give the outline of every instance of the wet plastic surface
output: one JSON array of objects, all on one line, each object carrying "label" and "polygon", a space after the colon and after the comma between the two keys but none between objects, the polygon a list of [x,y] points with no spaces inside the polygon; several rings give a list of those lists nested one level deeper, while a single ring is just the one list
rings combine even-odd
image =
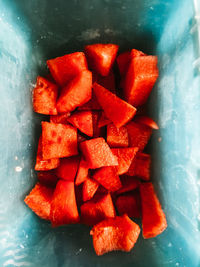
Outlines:
[{"label": "wet plastic surface", "polygon": [[[0,151],[1,155],[0,166],[0,266],[46,266],[50,267],[61,266],[121,266],[154,267],[167,266],[196,267],[200,266],[200,208],[199,204],[200,180],[200,88],[198,36],[197,32],[199,19],[194,13],[192,2],[188,0],[146,0],[142,1],[130,0],[94,0],[54,1],[22,0],[14,1],[0,1],[0,115]],[[155,239],[143,240],[142,235],[131,253],[114,252],[100,257],[96,256],[92,247],[92,241],[87,226],[68,226],[52,229],[48,223],[37,218],[24,204],[23,200],[34,184],[36,179],[33,169],[41,117],[33,113],[31,103],[31,92],[38,74],[46,73],[45,60],[57,56],[82,49],[83,45],[95,42],[115,42],[120,45],[122,51],[129,48],[136,48],[150,54],[157,54],[159,59],[160,77],[153,91],[149,105],[150,113],[160,126],[160,130],[155,132],[149,148],[153,156],[152,177],[168,221],[168,229]]]}]

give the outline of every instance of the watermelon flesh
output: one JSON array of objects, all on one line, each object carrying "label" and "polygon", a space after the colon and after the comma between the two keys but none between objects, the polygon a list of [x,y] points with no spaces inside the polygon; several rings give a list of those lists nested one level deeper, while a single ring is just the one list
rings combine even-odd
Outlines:
[{"label": "watermelon flesh", "polygon": [[54,58],[47,61],[47,64],[51,73],[51,74],[56,82],[62,87],[66,85],[67,83],[81,72],[85,70],[87,70],[87,63],[86,58],[83,52],[77,52],[69,54],[68,54],[61,57]]},{"label": "watermelon flesh", "polygon": [[76,155],[78,154],[77,145],[77,131],[73,126],[69,125],[53,123],[46,122],[42,122],[42,146],[43,158],[46,159],[50,159],[67,157],[71,156]]},{"label": "watermelon flesh", "polygon": [[119,128],[125,124],[133,118],[136,112],[136,109],[132,106],[118,97],[114,94],[100,85],[96,83],[93,84],[93,89],[97,98],[98,101],[104,111],[107,118],[111,120],[115,125],[118,129]]},{"label": "watermelon flesh", "polygon": [[117,168],[112,166],[108,166],[110,167],[103,167],[96,170],[93,176],[93,178],[97,181],[104,187],[108,190],[112,192],[117,191],[120,187],[121,189],[122,185],[119,177],[117,173]]},{"label": "watermelon flesh", "polygon": [[72,157],[64,158],[60,159],[60,164],[56,170],[55,168],[55,172],[56,176],[65,180],[74,181],[75,179],[79,164],[80,160],[79,156],[76,156]]},{"label": "watermelon flesh", "polygon": [[43,157],[42,148],[42,137],[40,137],[38,142],[38,146],[36,159],[35,170],[38,171],[45,171],[57,168],[59,166],[60,162],[59,158],[46,159],[46,161]]},{"label": "watermelon flesh", "polygon": [[124,95],[127,102],[137,107],[141,105],[145,104],[156,81],[158,77],[157,58],[156,56],[142,56],[140,57],[134,57],[132,58],[127,71],[125,80],[124,89]]},{"label": "watermelon flesh", "polygon": [[138,150],[138,148],[136,147],[131,147],[129,148],[115,148],[111,149],[112,153],[118,158],[118,162],[117,171],[118,175],[121,175],[125,173],[129,170],[131,164],[134,158],[135,157]]},{"label": "watermelon flesh", "polygon": [[71,224],[78,223],[79,221],[79,215],[77,207],[75,195],[74,182],[71,181],[59,180],[56,186],[53,196],[51,204],[50,218],[52,226],[54,227],[66,224]]},{"label": "watermelon flesh", "polygon": [[50,213],[51,203],[53,195],[53,189],[45,186],[39,183],[38,182],[29,194],[25,199],[24,201],[32,211],[36,213],[40,218],[48,220],[50,219]]},{"label": "watermelon flesh", "polygon": [[89,200],[93,197],[97,190],[99,186],[99,183],[92,179],[88,177],[88,179],[87,177],[83,184],[82,190],[83,194],[83,198],[82,196],[84,202]]},{"label": "watermelon flesh", "polygon": [[137,176],[139,178],[147,181],[150,180],[150,173],[151,157],[149,154],[138,152],[136,156],[133,160],[129,169],[127,173],[127,175],[133,176]]},{"label": "watermelon flesh", "polygon": [[94,70],[102,76],[107,76],[109,73],[111,69],[117,54],[119,46],[114,44],[93,44],[91,45],[87,45],[84,50],[87,58],[89,67]]},{"label": "watermelon flesh", "polygon": [[141,203],[142,207],[142,219],[143,237],[146,239],[155,237],[160,234],[166,229],[167,225],[167,223],[165,215],[161,207],[161,205],[158,199],[156,194],[152,183],[150,182],[146,182],[148,183],[141,183],[140,186]]},{"label": "watermelon flesh", "polygon": [[117,216],[114,218],[105,219],[105,220],[99,223],[93,227],[90,233],[92,235],[93,239],[93,244],[96,254],[99,256],[111,251],[118,250],[129,252],[134,246],[139,236],[140,232],[140,227],[130,219],[127,215],[122,215],[124,216]]},{"label": "watermelon flesh", "polygon": [[81,143],[80,146],[82,152],[87,162],[88,162],[89,168],[94,169],[99,168],[105,166],[114,166],[118,165],[117,157],[113,155],[113,154],[108,145],[103,138],[99,137],[99,138],[92,139]]},{"label": "watermelon flesh", "polygon": [[108,194],[98,195],[97,195],[92,199],[86,202],[80,207],[81,213],[81,221],[85,224],[90,225],[94,225],[107,218],[114,218],[116,214],[115,209],[113,204],[112,199],[109,193]]},{"label": "watermelon flesh", "polygon": [[34,111],[41,114],[50,115],[56,115],[57,113],[56,103],[58,91],[58,86],[55,84],[40,76],[38,76],[36,85],[33,91],[33,107]]},{"label": "watermelon flesh", "polygon": [[59,97],[57,101],[57,111],[60,113],[70,112],[72,111],[79,106],[80,106],[89,101],[92,95],[92,74],[90,71],[84,70],[86,71],[83,71],[79,74],[73,79],[64,87],[62,89]]},{"label": "watermelon flesh", "polygon": [[107,143],[108,143],[110,147],[114,147],[118,148],[123,147],[128,147],[129,145],[129,138],[127,128],[124,126],[117,128],[114,124],[110,124],[108,125],[107,126]]},{"label": "watermelon flesh", "polygon": [[80,111],[75,113],[68,118],[68,122],[72,124],[75,127],[85,134],[91,137],[93,136],[93,121],[92,112],[90,111]]}]

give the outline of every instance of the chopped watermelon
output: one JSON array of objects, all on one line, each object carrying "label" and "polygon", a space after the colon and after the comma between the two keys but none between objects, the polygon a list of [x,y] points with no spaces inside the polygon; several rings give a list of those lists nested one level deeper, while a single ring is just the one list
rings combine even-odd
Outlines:
[{"label": "chopped watermelon", "polygon": [[40,218],[48,220],[50,219],[50,210],[53,193],[53,189],[51,188],[49,188],[39,183],[37,183],[28,196],[27,195],[24,201],[32,211],[34,211]]},{"label": "chopped watermelon", "polygon": [[71,181],[59,180],[56,186],[51,204],[50,219],[53,227],[54,227],[66,224],[71,224],[78,223],[79,221],[79,215],[77,207],[75,195],[74,182]]},{"label": "chopped watermelon", "polygon": [[55,174],[54,170],[49,170],[51,171],[42,171],[37,173],[37,176],[40,183],[44,185],[49,187],[53,187],[53,189],[56,185],[59,179]]},{"label": "chopped watermelon", "polygon": [[141,57],[133,57],[130,62],[126,75],[124,87],[124,93],[126,101],[136,107],[145,104],[156,81],[158,77],[157,58],[156,56],[143,56]]},{"label": "chopped watermelon", "polygon": [[107,76],[109,73],[111,69],[117,54],[119,46],[114,44],[91,44],[93,45],[89,45],[85,46],[85,51],[88,62],[90,68],[94,70],[98,73],[103,76]]},{"label": "chopped watermelon", "polygon": [[83,197],[82,197],[84,202],[89,200],[93,197],[97,190],[99,186],[99,183],[92,179],[88,177],[88,179],[87,177],[83,184],[82,193],[83,191]]},{"label": "chopped watermelon", "polygon": [[78,185],[79,185],[85,181],[88,176],[88,172],[89,168],[88,164],[83,157],[82,157],[80,161],[80,162],[77,173],[75,184]]},{"label": "chopped watermelon", "polygon": [[66,85],[66,86],[62,88],[60,95],[57,101],[57,110],[59,113],[63,113],[72,111],[79,106],[82,105],[90,100],[92,93],[92,74],[90,71],[84,70],[86,71],[83,71],[79,74]]},{"label": "chopped watermelon", "polygon": [[117,171],[118,175],[121,175],[125,173],[129,170],[129,166],[130,167],[133,160],[138,150],[138,148],[136,147],[130,147],[128,148],[115,148],[111,149],[112,153],[118,158],[118,162]]},{"label": "chopped watermelon", "polygon": [[84,142],[80,143],[80,147],[82,152],[85,157],[85,158],[88,163],[90,169],[94,169],[99,168],[105,166],[114,166],[118,165],[117,157],[113,155],[112,151],[111,150],[108,145],[103,138],[99,137],[94,139],[88,140]]},{"label": "chopped watermelon", "polygon": [[111,92],[100,85],[96,83],[93,84],[93,89],[95,93],[99,103],[102,107],[108,119],[110,119],[115,125],[115,126],[119,128],[125,124],[130,120],[132,119],[136,112],[136,109],[132,106],[121,99]]},{"label": "chopped watermelon", "polygon": [[70,112],[66,112],[66,113],[55,115],[51,115],[50,118],[50,122],[55,123],[67,124],[68,122],[68,120],[67,120],[70,115]]},{"label": "chopped watermelon", "polygon": [[141,51],[134,49],[130,50],[132,51],[127,51],[122,53],[118,56],[116,60],[118,65],[119,71],[121,76],[125,75],[128,69],[128,68],[131,58],[140,56],[144,56],[145,54]]},{"label": "chopped watermelon", "polygon": [[158,124],[152,119],[150,117],[144,116],[138,116],[134,118],[134,121],[138,123],[140,123],[148,126],[153,129],[158,130],[159,128]]},{"label": "chopped watermelon", "polygon": [[127,173],[127,175],[134,176],[136,176],[141,179],[146,180],[150,180],[150,173],[151,157],[149,154],[138,152],[136,156],[132,162],[130,167]]},{"label": "chopped watermelon", "polygon": [[117,168],[112,166],[108,167],[103,167],[96,170],[93,176],[93,178],[97,181],[104,187],[108,190],[112,192],[117,191],[120,187],[121,189],[122,185],[119,177],[117,173]]},{"label": "chopped watermelon", "polygon": [[155,237],[163,232],[167,227],[167,223],[165,215],[162,209],[159,201],[157,197],[152,183],[150,182],[146,182],[148,183],[141,183],[140,186],[140,190],[142,209],[142,219],[143,237],[146,238],[151,238]]},{"label": "chopped watermelon", "polygon": [[38,76],[36,85],[33,91],[33,107],[34,111],[41,114],[50,115],[56,115],[57,113],[56,103],[58,91],[58,86],[44,78],[40,76]]},{"label": "chopped watermelon", "polygon": [[116,194],[114,195],[119,195],[123,193],[129,192],[139,187],[140,183],[140,181],[133,177],[128,176],[124,175],[120,177],[121,183],[122,183],[122,187],[114,193]]},{"label": "chopped watermelon", "polygon": [[72,156],[78,154],[77,147],[77,131],[73,126],[61,124],[52,123],[46,122],[42,122],[42,139],[43,153],[43,157],[44,159],[48,159],[66,157]]},{"label": "chopped watermelon", "polygon": [[56,176],[65,180],[74,181],[75,179],[79,164],[80,160],[79,156],[75,156],[71,157],[65,158],[60,159],[60,164],[56,170],[55,168],[55,174],[58,175]]},{"label": "chopped watermelon", "polygon": [[59,166],[60,162],[59,158],[55,158],[44,160],[42,152],[42,137],[39,138],[37,153],[36,159],[35,170],[40,171],[45,171],[57,168]]},{"label": "chopped watermelon", "polygon": [[148,142],[150,138],[152,133],[152,129],[149,127],[143,124],[137,123],[132,121],[126,125],[127,131],[128,131],[129,139],[129,146],[134,147],[138,147],[141,152],[144,149]]},{"label": "chopped watermelon", "polygon": [[90,233],[93,237],[93,244],[96,254],[99,256],[111,251],[119,250],[129,252],[134,246],[139,236],[140,232],[140,227],[130,219],[127,215],[122,215],[124,216],[117,216],[114,218],[105,219],[105,220],[99,223],[93,227]]},{"label": "chopped watermelon", "polygon": [[130,193],[123,195],[118,196],[115,202],[116,207],[119,214],[120,215],[127,214],[129,217],[134,218],[140,218],[141,214],[141,203],[140,196],[138,191]]},{"label": "chopped watermelon", "polygon": [[91,137],[93,136],[93,121],[92,112],[90,111],[78,111],[80,112],[76,112],[68,118],[68,122],[72,124],[73,126],[77,128],[82,132],[87,135]]},{"label": "chopped watermelon", "polygon": [[80,207],[81,211],[81,221],[85,224],[90,225],[94,225],[107,218],[114,218],[115,216],[116,215],[114,206],[110,194],[106,194],[102,195],[97,195],[92,199],[86,202]]},{"label": "chopped watermelon", "polygon": [[98,122],[98,127],[100,128],[105,126],[111,123],[111,122],[106,116],[104,112],[102,112]]},{"label": "chopped watermelon", "polygon": [[51,74],[56,82],[61,86],[65,86],[67,83],[81,72],[85,70],[87,70],[87,62],[85,56],[83,52],[77,52],[69,54],[68,54],[61,57],[54,58],[47,61],[47,64],[51,73]]},{"label": "chopped watermelon", "polygon": [[117,128],[114,124],[111,124],[107,125],[107,143],[108,143],[110,147],[128,147],[129,143],[129,140],[127,128],[124,126]]}]

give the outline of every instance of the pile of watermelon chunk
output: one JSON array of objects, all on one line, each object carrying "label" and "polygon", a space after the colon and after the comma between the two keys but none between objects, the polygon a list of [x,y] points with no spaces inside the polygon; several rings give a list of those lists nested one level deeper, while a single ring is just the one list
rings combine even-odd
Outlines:
[{"label": "pile of watermelon chunk", "polygon": [[[140,227],[131,219],[142,218],[143,238],[152,238],[163,232],[167,226],[166,218],[155,192],[153,185],[150,181],[150,172],[151,156],[143,151],[151,136],[153,129],[158,129],[158,124],[141,112],[158,77],[157,57],[145,54],[135,49],[117,55],[119,46],[114,44],[93,44],[85,46],[84,52],[77,52],[48,60],[47,64],[50,71],[48,77],[38,77],[36,85],[33,91],[33,107],[35,112],[48,115],[47,121],[42,121],[42,133],[39,139],[35,167],[38,177],[38,182],[26,198],[25,202],[39,217],[50,221],[53,227],[70,224],[85,224],[92,227],[91,234],[93,238],[93,243],[96,254],[101,255],[113,250],[130,251],[136,242],[140,233]],[[120,75],[120,84],[116,86],[115,75]],[[120,89],[120,95],[124,95],[124,100],[118,96],[116,88]],[[118,70],[114,71],[118,66]]]}]

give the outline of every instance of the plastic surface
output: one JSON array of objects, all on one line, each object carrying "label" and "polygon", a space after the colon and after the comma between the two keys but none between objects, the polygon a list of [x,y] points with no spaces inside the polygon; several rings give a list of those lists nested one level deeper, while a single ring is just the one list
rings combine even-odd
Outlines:
[{"label": "plastic surface", "polygon": [[[200,266],[200,209],[199,205],[200,179],[200,76],[197,68],[199,55],[196,26],[192,0],[123,0],[86,0],[62,1],[14,0],[0,1],[0,104],[0,151],[1,155],[0,164],[0,266],[46,266],[50,267],[61,266],[121,266],[154,267],[167,266],[196,267]],[[92,247],[92,239],[86,226],[69,226],[52,229],[48,223],[37,218],[25,205],[23,200],[34,184],[36,179],[33,169],[41,117],[33,113],[31,103],[31,93],[37,74],[46,73],[45,64],[46,59],[83,49],[83,45],[95,42],[116,42],[122,51],[128,48],[135,48],[151,54],[157,54],[159,58],[160,77],[153,91],[149,105],[150,113],[160,126],[160,130],[155,132],[149,149],[152,154],[152,177],[168,220],[168,229],[155,239],[143,240],[141,236],[131,253],[114,252],[100,257],[96,256]]]}]

